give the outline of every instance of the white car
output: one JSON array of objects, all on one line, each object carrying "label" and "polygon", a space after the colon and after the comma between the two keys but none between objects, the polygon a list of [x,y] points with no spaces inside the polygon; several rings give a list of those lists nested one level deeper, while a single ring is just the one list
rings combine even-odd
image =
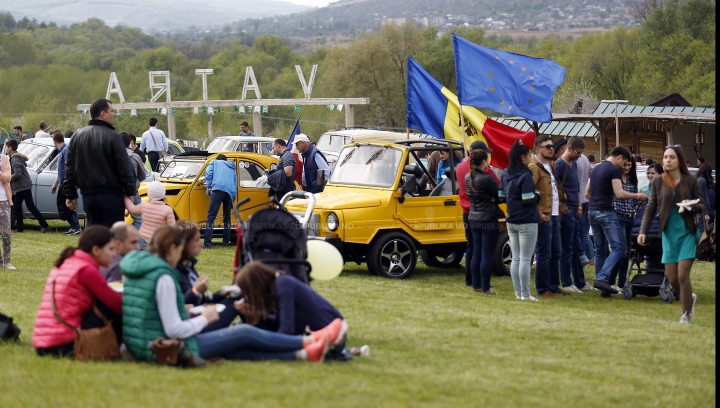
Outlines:
[{"label": "white car", "polygon": [[262,137],[258,136],[218,136],[210,143],[206,150],[209,152],[244,152],[259,153],[274,156],[272,144],[275,138]]},{"label": "white car", "polygon": [[353,142],[381,142],[392,143],[398,140],[410,139],[413,140],[424,138],[433,137],[428,135],[412,133],[408,137],[407,133],[392,132],[388,131],[365,129],[347,129],[343,130],[334,130],[323,133],[317,143],[317,149],[321,151],[326,158],[331,169],[334,169],[339,154],[345,144]]}]

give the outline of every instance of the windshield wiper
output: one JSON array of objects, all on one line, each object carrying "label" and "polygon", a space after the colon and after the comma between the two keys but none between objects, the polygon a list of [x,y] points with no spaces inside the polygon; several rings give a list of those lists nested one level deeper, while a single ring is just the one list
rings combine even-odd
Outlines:
[{"label": "windshield wiper", "polygon": [[366,163],[366,165],[370,164],[380,156],[386,149],[384,147],[380,149],[373,154]]},{"label": "windshield wiper", "polygon": [[341,167],[349,160],[358,149],[356,146],[355,148],[348,153],[348,154],[338,166]]}]

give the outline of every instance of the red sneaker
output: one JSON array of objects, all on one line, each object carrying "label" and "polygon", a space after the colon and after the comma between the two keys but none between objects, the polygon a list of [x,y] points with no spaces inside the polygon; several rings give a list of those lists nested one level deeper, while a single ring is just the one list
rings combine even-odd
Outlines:
[{"label": "red sneaker", "polygon": [[333,344],[337,339],[342,327],[342,319],[337,318],[330,323],[330,324],[323,328],[319,330],[312,332],[312,335],[316,343],[327,336],[329,336],[331,339],[330,343]]},{"label": "red sneaker", "polygon": [[316,340],[315,342],[303,347],[306,352],[308,361],[322,363],[330,347],[331,341],[330,337],[326,336],[324,339]]}]

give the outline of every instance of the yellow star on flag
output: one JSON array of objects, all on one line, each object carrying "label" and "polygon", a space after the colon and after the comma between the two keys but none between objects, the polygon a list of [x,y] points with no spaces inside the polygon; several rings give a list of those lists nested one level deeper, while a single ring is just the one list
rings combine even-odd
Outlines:
[{"label": "yellow star on flag", "polygon": [[500,103],[502,105],[504,105],[505,101],[503,100],[501,100]]},{"label": "yellow star on flag", "polygon": [[512,106],[508,106],[508,110],[509,112],[512,108]]},{"label": "yellow star on flag", "polygon": [[531,90],[535,91],[534,90],[537,88],[535,86],[531,86]]},{"label": "yellow star on flag", "polygon": [[495,90],[494,86],[493,88],[492,86],[490,89],[490,92],[494,92]]},{"label": "yellow star on flag", "polygon": [[493,77],[493,74],[492,73],[488,73],[489,78],[490,77]]},{"label": "yellow star on flag", "polygon": [[521,69],[522,71],[526,71],[528,69],[526,67],[522,67]]},{"label": "yellow star on flag", "polygon": [[529,78],[530,80],[534,79],[534,76],[530,76]]},{"label": "yellow star on flag", "polygon": [[514,61],[512,60],[507,61],[510,63],[508,64],[512,64],[510,65],[514,64]]},{"label": "yellow star on flag", "polygon": [[531,104],[534,102],[532,101],[534,100],[530,99],[527,101]]},{"label": "yellow star on flag", "polygon": [[500,60],[500,57],[499,56],[495,56],[496,59],[499,60]]}]

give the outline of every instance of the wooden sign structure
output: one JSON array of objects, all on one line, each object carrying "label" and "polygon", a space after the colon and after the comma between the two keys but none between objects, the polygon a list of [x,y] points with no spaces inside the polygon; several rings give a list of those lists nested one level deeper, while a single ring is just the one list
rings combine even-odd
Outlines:
[{"label": "wooden sign structure", "polygon": [[[299,65],[295,66],[305,97],[304,99],[262,99],[252,66],[246,67],[246,71],[241,99],[233,100],[208,100],[207,93],[207,76],[214,74],[214,69],[196,69],[196,75],[202,75],[203,93],[203,101],[171,101],[170,71],[149,71],[149,84],[151,92],[151,101],[126,103],[117,76],[115,72],[111,72],[106,94],[108,100],[113,93],[119,97],[120,103],[113,103],[115,110],[160,109],[167,113],[168,125],[167,134],[170,139],[176,140],[176,133],[175,116],[171,113],[173,108],[198,108],[207,107],[208,114],[213,115],[217,107],[237,107],[244,111],[246,106],[253,106],[253,133],[259,136],[263,135],[261,119],[261,106],[282,106],[333,105],[345,110],[345,127],[354,127],[354,105],[366,105],[370,103],[369,98],[311,98],[312,89],[317,71],[317,63],[312,68],[311,75],[307,83]],[[78,104],[77,109],[81,111],[89,111],[91,104]],[[246,99],[247,91],[254,91],[256,99]],[[164,102],[157,102],[164,93],[166,97]]]}]

